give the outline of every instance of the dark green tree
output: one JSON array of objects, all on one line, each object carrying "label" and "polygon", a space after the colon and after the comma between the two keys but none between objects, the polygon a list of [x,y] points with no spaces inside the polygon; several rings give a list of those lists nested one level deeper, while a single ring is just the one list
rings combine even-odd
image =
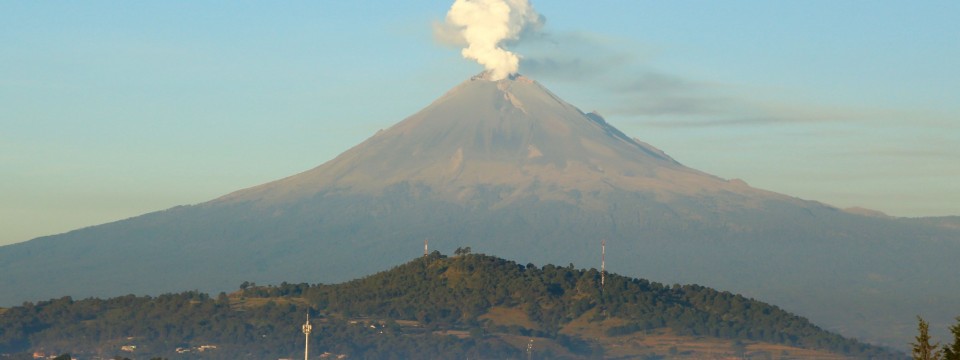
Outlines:
[{"label": "dark green tree", "polygon": [[960,317],[956,317],[957,323],[949,328],[953,336],[953,344],[944,345],[943,350],[943,360],[960,360]]},{"label": "dark green tree", "polygon": [[930,337],[928,333],[929,328],[929,324],[923,320],[920,316],[916,316],[919,322],[918,327],[919,335],[915,338],[917,343],[912,343],[912,352],[914,360],[941,360],[941,353],[938,349],[939,343],[930,345]]}]

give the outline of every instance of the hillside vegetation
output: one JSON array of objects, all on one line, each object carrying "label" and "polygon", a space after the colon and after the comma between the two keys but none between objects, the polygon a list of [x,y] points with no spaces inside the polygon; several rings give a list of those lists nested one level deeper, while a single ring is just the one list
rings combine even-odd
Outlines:
[{"label": "hillside vegetation", "polygon": [[719,358],[727,356],[766,358],[833,358],[852,357],[899,358],[903,355],[824,331],[803,318],[758,301],[696,285],[672,286],[607,273],[601,290],[601,273],[567,266],[521,264],[490,256],[468,254],[469,250],[458,250],[458,256],[448,257],[435,253],[368,277],[336,285],[283,284],[266,287],[244,282],[238,292],[214,297],[195,292],[148,297],[127,296],[108,299],[73,300],[69,297],[11,308],[0,316],[0,353],[17,354],[41,350],[79,354],[104,354],[137,357],[162,356],[172,358],[287,358],[302,352],[304,337],[299,328],[309,311],[315,327],[310,346],[315,354],[327,353],[365,359],[418,358],[522,358],[529,355],[533,358],[655,358],[661,356],[696,358]]}]

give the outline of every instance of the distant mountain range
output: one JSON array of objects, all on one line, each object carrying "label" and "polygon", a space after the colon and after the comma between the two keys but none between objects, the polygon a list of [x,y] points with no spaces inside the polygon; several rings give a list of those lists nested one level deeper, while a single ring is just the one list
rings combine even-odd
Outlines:
[{"label": "distant mountain range", "polygon": [[675,286],[567,266],[520,264],[495,257],[469,254],[469,250],[459,250],[454,258],[436,252],[375,275],[335,285],[284,284],[263,286],[244,283],[238,292],[213,297],[195,292],[146,297],[125,296],[109,299],[61,299],[21,305],[0,314],[0,354],[25,355],[40,351],[79,356],[197,359],[293,358],[301,354],[305,346],[300,324],[308,313],[313,324],[309,344],[315,359],[325,352],[329,358],[388,359],[470,358],[475,359],[647,359],[668,357],[694,359],[750,358],[761,359],[832,359],[849,358],[904,359],[906,355],[859,342],[823,330],[802,318],[756,300],[695,285]]},{"label": "distant mountain range", "polygon": [[754,188],[742,181],[722,179],[687,167],[651,145],[623,134],[595,113],[583,113],[529,78],[518,75],[494,82],[479,75],[460,84],[422,110],[314,169],[196,205],[179,207],[0,248],[0,305],[70,295],[77,297],[159,293],[192,289],[222,292],[242,282],[335,282],[370,274],[401,263],[420,252],[425,238],[431,247],[447,252],[461,246],[524,261],[598,266],[600,239],[608,241],[607,267],[618,272],[668,282],[700,284],[722,288],[779,305],[841,334],[902,348],[912,339],[917,314],[931,321],[932,328],[945,329],[960,309],[960,279],[955,272],[960,254],[960,228],[956,219],[904,219],[845,211],[820,203]]}]

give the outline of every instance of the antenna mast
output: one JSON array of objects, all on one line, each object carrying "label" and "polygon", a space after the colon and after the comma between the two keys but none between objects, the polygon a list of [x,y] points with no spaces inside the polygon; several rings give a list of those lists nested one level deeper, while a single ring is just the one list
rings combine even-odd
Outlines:
[{"label": "antenna mast", "polygon": [[603,291],[605,280],[605,239],[602,239],[601,246],[601,292]]},{"label": "antenna mast", "polygon": [[309,311],[307,314],[307,318],[306,322],[302,327],[303,332],[305,335],[305,355],[304,353],[305,358],[303,359],[308,360],[309,348],[309,336],[312,331],[312,325],[310,324],[309,317]]},{"label": "antenna mast", "polygon": [[423,256],[426,257],[428,256],[428,238],[425,238],[424,243],[424,252]]}]

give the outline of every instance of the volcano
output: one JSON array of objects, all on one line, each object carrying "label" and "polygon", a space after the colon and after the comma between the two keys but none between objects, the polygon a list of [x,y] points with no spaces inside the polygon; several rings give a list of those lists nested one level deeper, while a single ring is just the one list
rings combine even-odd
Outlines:
[{"label": "volcano", "polygon": [[481,75],[459,85],[421,111],[317,168],[285,179],[230,194],[214,201],[218,203],[258,202],[268,204],[288,202],[323,194],[356,194],[379,195],[396,186],[412,186],[430,192],[431,197],[466,206],[487,205],[497,207],[532,198],[562,202],[593,209],[606,209],[604,197],[617,190],[638,191],[666,196],[689,195],[700,192],[737,194],[746,200],[778,195],[753,189],[742,182],[725,180],[685,167],[656,148],[624,134],[609,124],[597,113],[583,113],[531,79],[518,75],[499,81],[488,81]]},{"label": "volcano", "polygon": [[599,242],[608,242],[607,266],[611,271],[668,282],[695,283],[727,289],[782,306],[845,335],[902,348],[911,338],[917,313],[932,321],[932,328],[946,328],[960,304],[960,283],[953,270],[960,255],[960,229],[933,222],[855,214],[825,204],[758,189],[738,180],[727,180],[686,167],[657,148],[622,133],[597,114],[581,112],[533,80],[518,74],[493,82],[481,74],[458,85],[424,109],[314,169],[196,205],[184,206],[0,248],[0,305],[61,296],[111,296],[129,293],[150,294],[188,289],[227,292],[246,280],[261,283],[342,281],[387,269],[421,255],[423,241],[448,254],[460,246],[506,258],[585,266],[599,263]]}]

